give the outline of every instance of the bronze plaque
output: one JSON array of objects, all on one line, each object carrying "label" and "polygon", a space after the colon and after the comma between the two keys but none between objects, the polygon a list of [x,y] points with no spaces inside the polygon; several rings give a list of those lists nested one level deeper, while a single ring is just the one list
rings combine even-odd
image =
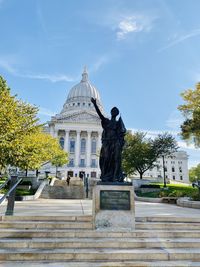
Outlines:
[{"label": "bronze plaque", "polygon": [[101,190],[100,193],[100,209],[103,210],[130,210],[130,191],[111,190]]}]

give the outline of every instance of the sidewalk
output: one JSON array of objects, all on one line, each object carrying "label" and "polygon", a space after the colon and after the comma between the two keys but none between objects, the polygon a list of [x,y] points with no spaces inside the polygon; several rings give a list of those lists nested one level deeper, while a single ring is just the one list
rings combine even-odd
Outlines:
[{"label": "sidewalk", "polygon": [[[47,215],[52,216],[81,215],[92,215],[92,200],[79,200],[71,199],[73,200],[65,199],[40,199],[33,201],[17,201],[15,204],[15,210],[14,215]],[[150,216],[164,216],[168,217],[172,216],[181,217],[200,217],[200,210],[196,209],[186,208],[170,204],[157,203],[141,202],[136,202],[136,208],[135,213],[137,217]],[[5,213],[7,203],[5,201],[0,207],[0,215],[4,215]]]}]

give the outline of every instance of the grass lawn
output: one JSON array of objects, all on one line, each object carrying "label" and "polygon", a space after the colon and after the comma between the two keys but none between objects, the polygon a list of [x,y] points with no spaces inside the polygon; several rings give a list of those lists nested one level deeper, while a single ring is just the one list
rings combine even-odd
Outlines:
[{"label": "grass lawn", "polygon": [[191,185],[173,184],[167,184],[167,187],[165,188],[164,189],[163,184],[154,183],[157,185],[161,185],[159,186],[161,187],[159,192],[151,192],[143,193],[138,191],[135,193],[139,196],[144,197],[156,198],[167,197],[189,197],[193,200],[195,200],[200,201],[200,194],[198,189],[197,188],[193,188]]}]

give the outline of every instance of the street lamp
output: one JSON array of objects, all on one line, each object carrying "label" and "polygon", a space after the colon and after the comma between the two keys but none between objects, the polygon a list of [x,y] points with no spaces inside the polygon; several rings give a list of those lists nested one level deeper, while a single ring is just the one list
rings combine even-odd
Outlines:
[{"label": "street lamp", "polygon": [[163,163],[163,175],[164,183],[164,187],[166,187],[166,179],[165,170],[165,166],[164,155],[162,155]]}]

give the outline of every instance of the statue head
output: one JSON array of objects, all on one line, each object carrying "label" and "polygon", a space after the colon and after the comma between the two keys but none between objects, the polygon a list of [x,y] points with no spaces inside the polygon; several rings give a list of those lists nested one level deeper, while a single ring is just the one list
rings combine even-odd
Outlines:
[{"label": "statue head", "polygon": [[113,107],[111,110],[111,116],[113,117],[117,117],[119,115],[119,111],[117,107]]}]

